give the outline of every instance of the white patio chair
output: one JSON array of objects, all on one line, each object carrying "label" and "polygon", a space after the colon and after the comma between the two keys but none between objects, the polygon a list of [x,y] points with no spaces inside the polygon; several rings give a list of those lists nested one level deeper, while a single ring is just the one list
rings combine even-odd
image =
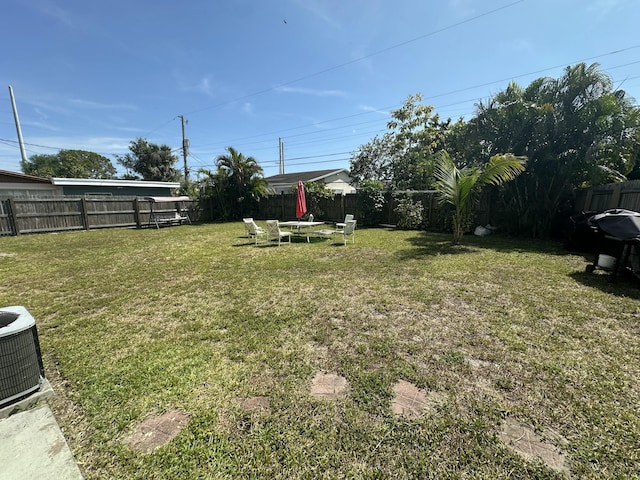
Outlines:
[{"label": "white patio chair", "polygon": [[337,230],[336,233],[338,235],[342,235],[343,239],[344,245],[347,245],[347,240],[349,236],[352,238],[352,243],[355,243],[355,236],[356,220],[348,220],[345,225],[345,227],[341,230]]},{"label": "white patio chair", "polygon": [[265,236],[267,232],[262,228],[256,225],[253,218],[243,218],[245,229],[247,233],[247,238],[255,238],[255,244],[257,245],[260,237]]},{"label": "white patio chair", "polygon": [[271,241],[277,239],[278,242],[279,247],[283,238],[288,238],[288,243],[291,243],[292,232],[285,232],[281,231],[279,227],[278,220],[266,220],[267,232],[267,240],[269,244]]},{"label": "white patio chair", "polygon": [[243,218],[243,222],[247,236],[247,238],[252,238],[251,229],[251,225],[253,222],[253,218]]},{"label": "white patio chair", "polygon": [[336,229],[341,230],[345,228],[347,222],[354,219],[354,215],[352,214],[346,214],[344,222],[342,222],[336,223]]}]

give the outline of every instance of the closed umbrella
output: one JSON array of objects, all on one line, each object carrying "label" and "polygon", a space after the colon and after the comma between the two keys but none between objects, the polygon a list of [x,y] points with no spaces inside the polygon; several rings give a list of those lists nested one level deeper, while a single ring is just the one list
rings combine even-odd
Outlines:
[{"label": "closed umbrella", "polygon": [[303,183],[299,180],[297,184],[296,207],[296,218],[299,220],[307,211],[305,194],[304,187]]}]

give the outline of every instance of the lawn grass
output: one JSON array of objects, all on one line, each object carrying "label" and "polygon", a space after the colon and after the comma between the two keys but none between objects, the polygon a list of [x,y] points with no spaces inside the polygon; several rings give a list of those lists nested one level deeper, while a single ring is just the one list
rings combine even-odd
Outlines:
[{"label": "lawn grass", "polygon": [[[548,479],[567,478],[539,461],[527,461],[502,444],[497,433],[507,416],[529,426],[562,448],[572,478],[639,478],[640,446],[640,285],[624,278],[611,285],[605,272],[585,273],[586,257],[564,253],[556,244],[495,237],[465,237],[463,246],[452,246],[449,235],[382,229],[358,229],[355,244],[335,245],[328,240],[302,241],[279,247],[254,246],[239,223],[142,230],[123,229],[0,238],[0,306],[24,305],[36,319],[47,374],[58,395],[51,405],[86,479],[296,478],[473,478]],[[176,408],[189,415],[189,423],[172,441],[147,455],[132,449],[126,441],[142,419]],[[435,395],[440,401],[418,418],[408,419],[390,412],[394,382],[403,379]],[[340,373],[350,384],[350,394],[337,400],[315,399],[308,394],[312,378],[317,371]],[[264,410],[243,410],[236,399],[266,395],[270,405]]]}]

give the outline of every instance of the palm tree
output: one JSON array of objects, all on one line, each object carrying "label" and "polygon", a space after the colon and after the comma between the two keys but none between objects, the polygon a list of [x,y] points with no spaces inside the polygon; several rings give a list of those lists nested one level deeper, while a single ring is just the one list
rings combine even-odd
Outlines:
[{"label": "palm tree", "polygon": [[437,159],[434,173],[436,180],[436,189],[439,193],[439,202],[451,204],[455,209],[453,220],[453,240],[456,244],[460,242],[464,232],[465,223],[470,217],[474,205],[477,201],[483,188],[488,185],[498,186],[517,177],[524,170],[525,157],[517,157],[511,154],[493,156],[484,167],[476,166],[467,166],[459,170],[449,156],[443,152]]},{"label": "palm tree", "polygon": [[233,198],[236,208],[232,208],[232,215],[238,218],[245,213],[252,203],[267,194],[268,187],[267,183],[262,176],[264,170],[253,157],[247,157],[232,147],[227,147],[228,154],[217,156],[217,162],[218,172],[227,177],[229,184],[229,195]]}]

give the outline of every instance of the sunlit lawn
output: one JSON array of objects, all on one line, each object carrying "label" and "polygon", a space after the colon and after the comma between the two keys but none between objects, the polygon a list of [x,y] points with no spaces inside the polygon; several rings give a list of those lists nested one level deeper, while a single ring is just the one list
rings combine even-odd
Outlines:
[{"label": "sunlit lawn", "polygon": [[[36,319],[48,377],[58,395],[51,405],[86,478],[190,479],[195,478],[563,478],[562,474],[540,462],[526,460],[505,446],[497,435],[506,417],[531,426],[542,438],[555,438],[573,478],[636,478],[640,469],[640,319],[640,285],[628,278],[611,285],[605,272],[585,273],[586,258],[566,253],[554,244],[496,237],[465,237],[463,246],[452,247],[449,235],[381,229],[357,229],[355,244],[337,245],[328,240],[300,241],[281,247],[253,246],[240,223],[141,230],[120,229],[0,238],[0,305],[24,305]],[[172,441],[147,455],[130,447],[127,440],[142,419],[176,408],[190,416],[187,426]],[[392,385],[404,379],[440,399],[418,418],[410,419],[391,413]],[[309,393],[312,377],[319,371],[340,373],[350,384],[349,394],[337,400],[315,399]],[[243,410],[238,398],[268,397],[268,409]]]}]

